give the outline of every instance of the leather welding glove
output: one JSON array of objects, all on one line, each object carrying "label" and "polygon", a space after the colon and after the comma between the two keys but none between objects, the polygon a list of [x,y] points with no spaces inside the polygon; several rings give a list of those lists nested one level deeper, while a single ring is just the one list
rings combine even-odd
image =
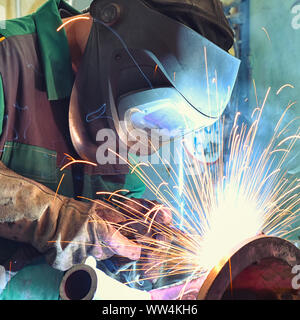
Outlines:
[{"label": "leather welding glove", "polygon": [[21,176],[8,169],[4,164],[0,162],[0,237],[29,244],[46,257],[48,263],[56,269],[66,271],[75,264],[80,263],[88,256],[94,256],[97,260],[107,259],[116,254],[134,260],[140,259],[141,248],[134,242],[128,239],[120,233],[108,222],[98,215],[99,212],[104,216],[113,216],[115,209],[111,206],[99,200],[97,204],[85,203],[57,195],[46,187],[36,182]]},{"label": "leather welding glove", "polygon": [[143,199],[131,198],[123,201],[119,208],[120,212],[122,212],[127,221],[129,219],[136,220],[136,224],[131,224],[130,227],[134,229],[138,235],[143,235],[147,234],[149,236],[155,232],[155,226],[159,225],[162,226],[167,226],[172,224],[172,214],[171,210],[158,202],[154,200],[150,201],[151,200]]},{"label": "leather welding glove", "polygon": [[[156,266],[161,264],[163,254],[168,255],[169,244],[173,241],[172,221],[173,222],[171,210],[157,201],[153,201],[141,199],[132,198],[120,201],[111,201],[117,206],[123,217],[126,217],[125,222],[119,221],[119,225],[123,224],[124,228],[119,230],[129,238],[134,239],[142,246],[142,252],[141,259],[138,261],[137,266],[140,272],[143,273],[142,278],[146,278],[153,283],[157,281],[160,276]],[[157,252],[161,252],[159,256]],[[111,218],[105,217],[109,220]]]}]

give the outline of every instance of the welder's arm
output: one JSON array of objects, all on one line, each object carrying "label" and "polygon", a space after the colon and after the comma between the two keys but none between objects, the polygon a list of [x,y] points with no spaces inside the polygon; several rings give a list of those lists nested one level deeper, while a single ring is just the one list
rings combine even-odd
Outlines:
[{"label": "welder's arm", "polygon": [[96,206],[88,203],[84,203],[60,196],[38,183],[19,175],[8,169],[0,161],[0,237],[30,244],[45,256],[50,265],[57,269],[64,271],[70,268],[75,264],[80,263],[91,254],[97,259],[106,259],[116,254],[135,260],[140,257],[140,248],[133,242],[123,236],[104,220],[106,216],[114,214],[113,209],[103,203]]}]

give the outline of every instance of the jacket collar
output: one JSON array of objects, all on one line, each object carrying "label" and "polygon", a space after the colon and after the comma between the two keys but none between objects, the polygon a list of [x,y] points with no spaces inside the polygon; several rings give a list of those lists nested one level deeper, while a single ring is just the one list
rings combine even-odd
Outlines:
[{"label": "jacket collar", "polygon": [[59,32],[57,32],[57,28],[63,23],[59,13],[59,9],[63,8],[75,15],[81,13],[62,0],[49,0],[32,15],[36,26],[36,30],[45,77],[47,91],[49,100],[58,100],[70,97],[74,81],[74,75],[72,70],[71,57],[65,30],[63,29]]}]

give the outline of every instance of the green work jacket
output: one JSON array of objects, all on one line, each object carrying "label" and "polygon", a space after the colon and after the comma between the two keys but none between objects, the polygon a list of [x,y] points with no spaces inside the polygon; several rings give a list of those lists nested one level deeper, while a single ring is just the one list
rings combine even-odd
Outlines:
[{"label": "green work jacket", "polygon": [[[49,0],[33,14],[22,18],[5,21],[0,32],[0,159],[6,166],[22,176],[32,179],[56,191],[63,174],[64,178],[59,190],[59,194],[76,199],[80,196],[92,199],[96,198],[96,192],[103,191],[130,190],[125,196],[140,198],[145,190],[143,183],[133,174],[103,174],[93,166],[76,165],[61,171],[62,166],[68,162],[66,154],[79,158],[72,146],[68,125],[68,116],[69,102],[74,82],[74,75],[72,69],[69,47],[65,31],[57,32],[57,28],[62,24],[60,9],[67,10],[70,14],[75,15],[80,13],[62,0]],[[63,273],[48,266],[42,259],[33,264],[26,266],[14,276],[0,297],[0,299],[59,299],[59,286]],[[0,265],[8,261],[13,253],[20,248],[20,244],[16,242],[0,239]]]}]

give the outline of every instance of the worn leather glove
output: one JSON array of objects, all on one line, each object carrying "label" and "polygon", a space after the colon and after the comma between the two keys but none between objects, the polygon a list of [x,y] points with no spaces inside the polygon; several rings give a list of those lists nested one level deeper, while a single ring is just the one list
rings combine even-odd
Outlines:
[{"label": "worn leather glove", "polygon": [[156,232],[157,226],[167,226],[172,224],[172,214],[171,210],[154,200],[150,201],[145,199],[141,199],[131,198],[123,201],[119,209],[123,214],[126,218],[126,222],[132,219],[132,221],[136,219],[136,223],[130,224],[130,227],[134,229],[138,235],[146,235],[150,236]]},{"label": "worn leather glove", "polygon": [[[117,195],[115,199],[110,199],[111,203],[117,205],[120,214],[109,217],[105,217],[108,221],[117,222],[119,231],[130,239],[133,239],[141,245],[142,250],[141,257],[137,263],[137,268],[139,271],[140,279],[145,279],[154,283],[161,275],[162,263],[164,259],[163,255],[167,255],[173,232],[171,228],[172,220],[172,214],[171,210],[156,201],[151,201],[143,199],[130,198],[132,199],[120,200]],[[129,262],[125,259],[120,259],[115,262],[117,268],[122,266]],[[103,218],[103,214],[99,213],[100,214]]]},{"label": "worn leather glove", "polygon": [[81,262],[88,256],[93,256],[97,259],[107,259],[116,254],[134,260],[139,259],[141,251],[140,246],[128,239],[114,228],[104,217],[114,217],[116,209],[100,200],[97,204],[85,203],[57,195],[46,187],[38,183],[17,174],[7,168],[4,164],[0,162],[0,237],[29,244],[46,257],[47,262],[55,268],[64,271]]}]

